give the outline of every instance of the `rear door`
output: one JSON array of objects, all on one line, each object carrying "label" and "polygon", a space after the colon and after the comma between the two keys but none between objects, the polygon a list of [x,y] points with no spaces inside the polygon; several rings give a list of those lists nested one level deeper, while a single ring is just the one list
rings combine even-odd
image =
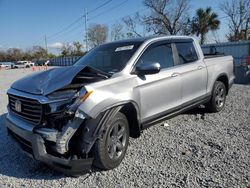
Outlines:
[{"label": "rear door", "polygon": [[145,123],[149,122],[162,116],[169,110],[181,104],[181,80],[179,76],[176,76],[176,69],[174,66],[175,63],[171,44],[166,42],[157,42],[148,47],[141,57],[137,63],[137,65],[141,64],[145,64],[149,63],[156,62],[160,63],[161,69],[159,73],[151,75],[139,76],[137,77],[138,85],[135,89],[139,94],[140,98],[141,114],[142,122]]},{"label": "rear door", "polygon": [[201,58],[198,57],[198,54],[194,46],[194,42],[191,40],[187,41],[179,42],[175,42],[176,52],[177,50],[178,66],[178,73],[180,74],[182,82],[182,102],[185,106],[185,104],[194,102],[199,99],[203,97],[206,93],[207,83],[207,71],[206,66]]}]

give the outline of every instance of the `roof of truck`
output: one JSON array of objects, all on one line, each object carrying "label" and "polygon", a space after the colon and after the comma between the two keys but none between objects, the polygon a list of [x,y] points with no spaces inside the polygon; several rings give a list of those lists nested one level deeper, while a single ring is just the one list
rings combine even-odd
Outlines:
[{"label": "roof of truck", "polygon": [[192,37],[188,36],[176,36],[170,35],[172,36],[163,35],[161,36],[155,36],[145,37],[141,37],[129,39],[122,40],[111,42],[113,43],[120,42],[118,43],[123,42],[144,42],[150,40],[168,39],[192,39]]}]

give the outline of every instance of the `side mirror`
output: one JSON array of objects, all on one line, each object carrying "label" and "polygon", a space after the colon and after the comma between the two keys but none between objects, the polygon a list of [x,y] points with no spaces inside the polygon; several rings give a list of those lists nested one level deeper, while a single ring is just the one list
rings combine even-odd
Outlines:
[{"label": "side mirror", "polygon": [[137,66],[135,70],[135,74],[140,75],[146,75],[155,74],[160,72],[160,64],[158,63],[145,63],[147,64],[142,64]]}]

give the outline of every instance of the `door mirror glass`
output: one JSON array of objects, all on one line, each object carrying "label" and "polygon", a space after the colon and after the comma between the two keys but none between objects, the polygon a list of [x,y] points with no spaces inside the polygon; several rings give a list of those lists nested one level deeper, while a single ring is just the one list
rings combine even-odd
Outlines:
[{"label": "door mirror glass", "polygon": [[138,75],[144,75],[155,74],[160,72],[160,64],[158,63],[144,63],[146,64],[141,64],[136,67],[135,72]]}]

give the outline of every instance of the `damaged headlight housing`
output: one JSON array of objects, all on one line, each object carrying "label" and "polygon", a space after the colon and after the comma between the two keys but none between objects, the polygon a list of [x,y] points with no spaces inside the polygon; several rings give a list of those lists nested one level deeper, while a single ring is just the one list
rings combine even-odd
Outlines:
[{"label": "damaged headlight housing", "polygon": [[84,88],[83,88],[78,91],[76,90],[72,90],[58,91],[48,95],[48,98],[55,102],[50,103],[49,105],[50,109],[50,113],[54,113],[59,112],[63,110],[64,111],[68,114],[71,115],[75,114],[77,109],[93,92],[94,91],[90,90],[89,91]]},{"label": "damaged headlight housing", "polygon": [[67,109],[67,113],[72,114],[74,114],[80,105],[93,93],[93,90],[81,90],[78,92],[78,96],[73,104],[69,106],[68,111]]},{"label": "damaged headlight housing", "polygon": [[63,99],[63,100],[67,99],[71,99],[75,97],[77,93],[77,90],[61,90],[63,91],[58,91],[54,92],[49,95],[48,96],[49,99],[53,101],[54,100],[58,100]]},{"label": "damaged headlight housing", "polygon": [[67,90],[63,91],[57,91],[49,95],[48,94],[48,98],[53,102],[49,103],[50,110],[49,113],[54,113],[59,112],[63,110],[69,105],[71,105],[74,100],[74,99],[78,97],[78,93],[77,90]]}]

